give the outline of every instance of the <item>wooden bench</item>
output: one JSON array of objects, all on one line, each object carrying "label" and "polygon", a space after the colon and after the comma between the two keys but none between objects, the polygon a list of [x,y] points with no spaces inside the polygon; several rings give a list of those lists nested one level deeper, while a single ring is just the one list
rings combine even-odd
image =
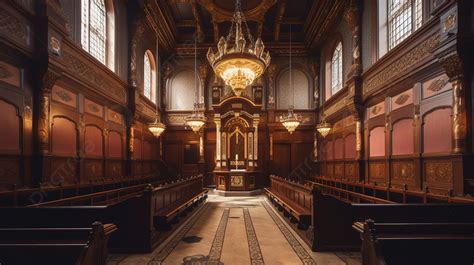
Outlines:
[{"label": "wooden bench", "polygon": [[[310,224],[307,231],[298,231],[314,251],[355,250],[360,249],[361,241],[359,235],[353,230],[352,226],[355,222],[373,219],[379,222],[394,223],[474,223],[474,204],[433,204],[419,203],[405,204],[388,202],[378,199],[377,203],[353,203],[347,199],[338,197],[333,194],[326,194],[316,185],[308,186],[300,184],[277,177],[272,176],[271,188],[266,190],[267,195],[275,205],[284,205],[283,201],[291,206],[288,202],[296,204],[304,209],[309,206],[311,215]],[[278,206],[282,211],[286,211],[283,206]],[[359,194],[346,194],[351,197]],[[368,196],[363,194],[359,196]]]},{"label": "wooden bench", "polygon": [[[125,200],[115,201],[112,204],[91,206],[87,205],[89,201],[85,199],[86,205],[64,206],[26,207],[12,207],[0,208],[0,228],[23,227],[37,227],[41,228],[50,227],[57,227],[72,228],[85,227],[96,221],[103,223],[114,223],[119,228],[111,237],[109,243],[110,250],[114,252],[141,253],[146,253],[150,251],[159,244],[161,234],[156,231],[164,229],[154,220],[155,214],[164,205],[157,203],[162,200],[168,205],[175,201],[191,194],[189,188],[182,190],[179,187],[187,187],[186,183],[192,182],[196,190],[199,188],[199,192],[193,193],[193,198],[199,193],[203,191],[202,186],[202,177],[189,178],[191,179],[177,181],[155,188],[150,185],[140,193],[130,197]],[[206,195],[200,197],[201,201]],[[170,192],[160,192],[165,190]],[[184,194],[180,195],[181,190]]]},{"label": "wooden bench", "polygon": [[0,263],[5,264],[20,265],[31,264],[90,265],[105,265],[107,258],[107,243],[110,235],[116,231],[117,227],[113,224],[107,224],[103,225],[96,221],[91,227],[73,228],[54,228],[50,227],[44,228],[37,227],[13,228],[0,228]]},{"label": "wooden bench", "polygon": [[[10,191],[0,191],[0,207],[21,207],[35,204],[39,204],[62,200],[66,200],[68,203],[67,199],[73,199],[77,197],[95,193],[110,191],[130,187],[137,187],[142,190],[150,183],[157,184],[163,183],[163,180],[159,180],[155,177],[148,177],[130,177],[114,181],[108,180],[104,180],[101,182],[96,182],[84,183],[73,185],[64,186],[60,185],[55,185],[43,186],[40,188],[15,188]],[[61,206],[66,204],[57,204]]]},{"label": "wooden bench", "polygon": [[175,218],[181,216],[185,216],[190,209],[207,196],[208,191],[206,190],[202,191],[188,200],[180,200],[157,212],[155,216],[160,217],[166,219],[166,222],[170,222]]},{"label": "wooden bench", "polygon": [[311,214],[310,210],[304,208],[298,205],[287,199],[282,195],[277,192],[275,192],[268,188],[265,188],[266,195],[275,206],[277,206],[278,210],[283,211],[285,216],[290,218],[290,221],[294,223],[298,222],[298,229],[307,229],[311,222]]},{"label": "wooden bench", "polygon": [[472,246],[474,242],[474,223],[467,223],[377,223],[372,220],[368,220],[365,222],[357,222],[353,224],[353,228],[359,233],[362,240],[362,246],[361,248],[364,265],[370,265],[389,264],[393,265],[412,264],[449,264],[470,265],[474,263],[474,251],[472,251]]},{"label": "wooden bench", "polygon": [[153,191],[153,204],[155,225],[158,230],[170,230],[173,224],[177,223],[181,217],[186,216],[189,211],[207,198],[208,191],[203,189],[203,180],[202,176],[189,178],[178,185],[173,184],[156,188]]}]

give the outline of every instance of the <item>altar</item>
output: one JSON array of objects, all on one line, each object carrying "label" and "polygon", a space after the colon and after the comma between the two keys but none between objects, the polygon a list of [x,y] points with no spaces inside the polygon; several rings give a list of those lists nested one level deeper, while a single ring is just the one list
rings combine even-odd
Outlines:
[{"label": "altar", "polygon": [[216,167],[214,171],[214,180],[217,190],[227,192],[230,194],[233,192],[239,195],[252,195],[257,190],[262,188],[261,174],[259,166],[258,155],[259,138],[258,127],[260,119],[259,112],[261,106],[256,104],[248,98],[242,96],[240,97],[231,97],[221,103],[214,106],[214,121],[216,125]]},{"label": "altar", "polygon": [[259,177],[260,172],[256,171],[235,171],[214,171],[215,177],[216,189],[224,191],[247,191],[256,190],[258,186],[257,185],[256,181]]}]

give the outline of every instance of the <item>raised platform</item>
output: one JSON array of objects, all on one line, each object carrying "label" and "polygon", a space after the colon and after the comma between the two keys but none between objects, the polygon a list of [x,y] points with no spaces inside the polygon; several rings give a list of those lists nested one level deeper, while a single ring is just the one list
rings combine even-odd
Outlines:
[{"label": "raised platform", "polygon": [[214,193],[220,196],[228,197],[233,196],[254,196],[259,195],[263,193],[263,190],[261,189],[256,189],[258,190],[244,191],[231,191],[215,190]]}]

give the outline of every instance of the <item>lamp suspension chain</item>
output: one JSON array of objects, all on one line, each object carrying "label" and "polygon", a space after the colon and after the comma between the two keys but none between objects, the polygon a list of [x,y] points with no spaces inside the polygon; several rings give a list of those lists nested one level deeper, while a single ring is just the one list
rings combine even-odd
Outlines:
[{"label": "lamp suspension chain", "polygon": [[199,100],[198,98],[197,87],[197,77],[198,79],[197,70],[197,36],[198,32],[196,31],[195,30],[194,39],[194,71],[195,75],[194,86],[194,90],[195,104],[198,104]]},{"label": "lamp suspension chain", "polygon": [[290,52],[289,56],[290,66],[290,87],[292,95],[292,103],[290,107],[290,108],[294,108],[294,94],[293,81],[292,64],[292,32],[291,23],[290,26]]}]

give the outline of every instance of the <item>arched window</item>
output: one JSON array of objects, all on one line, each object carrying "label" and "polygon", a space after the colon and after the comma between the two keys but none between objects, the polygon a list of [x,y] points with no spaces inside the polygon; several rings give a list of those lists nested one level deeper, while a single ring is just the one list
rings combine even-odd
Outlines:
[{"label": "arched window", "polygon": [[388,0],[388,20],[389,50],[396,46],[405,39],[412,33],[416,30],[421,27],[422,23],[422,11],[423,7],[422,4],[423,0]]},{"label": "arched window", "polygon": [[338,92],[342,88],[343,76],[342,71],[343,73],[342,66],[342,55],[343,57],[342,48],[342,44],[343,43],[339,42],[336,47],[333,54],[331,62],[331,94],[333,95]]},{"label": "arched window", "polygon": [[143,84],[144,90],[144,96],[151,100],[152,102],[156,103],[156,68],[152,52],[148,50],[147,50],[144,55],[144,72],[143,76],[144,78]]},{"label": "arched window", "polygon": [[110,10],[114,10],[112,4],[103,0],[82,0],[81,29],[81,42],[82,48],[88,52],[98,60],[113,70],[114,70],[113,61],[113,43],[114,45],[113,37],[114,28],[113,30],[114,19],[113,12],[107,12]]}]

